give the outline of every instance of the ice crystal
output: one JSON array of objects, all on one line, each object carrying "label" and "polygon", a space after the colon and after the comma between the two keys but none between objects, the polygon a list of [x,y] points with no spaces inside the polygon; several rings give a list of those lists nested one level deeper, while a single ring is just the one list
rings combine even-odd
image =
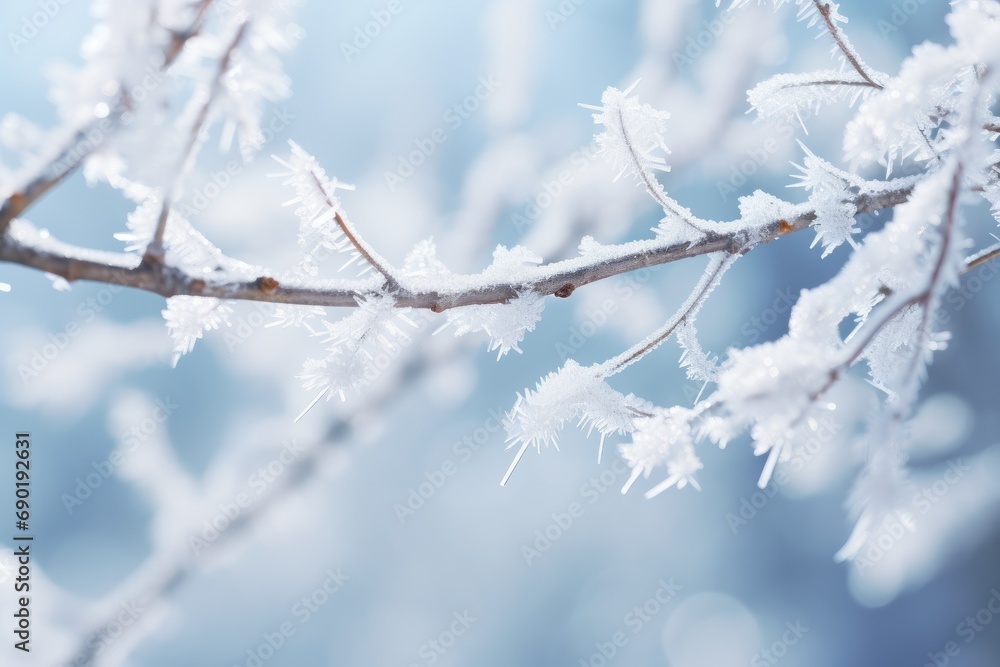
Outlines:
[{"label": "ice crystal", "polygon": [[177,296],[167,299],[167,307],[162,313],[169,333],[174,342],[174,353],[171,364],[175,367],[181,356],[190,352],[206,331],[218,329],[222,325],[230,325],[229,319],[232,309],[216,298],[185,296]]},{"label": "ice crystal", "polygon": [[649,172],[656,170],[667,171],[671,170],[663,156],[654,154],[659,151],[669,154],[664,137],[666,122],[671,115],[639,102],[637,96],[628,97],[638,82],[624,91],[609,87],[602,95],[602,106],[580,105],[598,112],[593,115],[595,123],[604,126],[604,131],[595,137],[601,153],[617,172],[616,180],[627,173],[639,179],[649,178]]}]

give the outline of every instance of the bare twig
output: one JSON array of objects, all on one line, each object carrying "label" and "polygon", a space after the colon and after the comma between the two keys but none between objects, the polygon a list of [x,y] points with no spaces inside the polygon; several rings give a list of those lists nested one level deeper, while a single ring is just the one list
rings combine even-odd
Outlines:
[{"label": "bare twig", "polygon": [[684,212],[673,200],[666,196],[658,182],[652,178],[642,164],[637,154],[628,132],[627,124],[624,119],[622,107],[618,107],[618,122],[622,130],[622,134],[632,160],[632,166],[641,179],[651,197],[667,212],[671,213],[698,231],[705,232],[705,228],[691,215]]},{"label": "bare twig", "polygon": [[164,258],[164,237],[171,205],[178,193],[185,174],[189,168],[199,143],[200,135],[208,119],[210,110],[222,87],[224,78],[229,68],[236,48],[246,33],[249,22],[243,22],[237,29],[232,40],[219,61],[217,72],[207,97],[192,125],[186,146],[180,156],[172,184],[165,197],[153,236],[144,253],[143,261],[147,263],[162,263]]},{"label": "bare twig", "polygon": [[360,236],[342,214],[333,198],[324,185],[323,181],[315,171],[309,172],[317,189],[324,193],[324,202],[329,208],[334,209],[334,220],[344,235],[365,261],[385,278],[387,290],[394,292],[399,289],[399,283],[391,271],[387,262],[379,256]]},{"label": "bare twig", "polygon": [[967,258],[965,266],[962,270],[962,275],[997,258],[1000,254],[1000,242],[982,250]]},{"label": "bare twig", "polygon": [[846,60],[865,81],[864,85],[881,90],[884,87],[875,80],[876,73],[863,64],[847,37],[833,19],[831,4],[822,0],[812,0],[824,20],[827,30],[844,56]]},{"label": "bare twig", "polygon": [[804,88],[814,86],[834,86],[857,87],[872,87],[870,83],[866,81],[851,80],[845,79],[824,79],[813,81],[804,81],[781,86],[781,89],[785,89]]},{"label": "bare twig", "polygon": [[389,291],[395,291],[399,289],[399,283],[390,270],[387,263],[375,254],[371,248],[360,237],[339,211],[335,214],[334,219],[346,237],[357,250],[364,260],[369,264],[385,278],[386,282],[386,289]]},{"label": "bare twig", "polygon": [[[44,174],[36,177],[19,192],[12,194],[0,207],[0,235],[6,230],[10,222],[51,189],[60,183],[78,166],[89,150],[82,154],[74,154],[74,149],[86,136],[86,130],[81,130],[45,169]],[[49,167],[62,164],[69,160],[68,165],[49,174]]]},{"label": "bare twig", "polygon": [[664,342],[681,325],[689,321],[698,311],[723,275],[735,262],[739,255],[733,253],[714,257],[688,299],[670,318],[663,326],[637,345],[606,362],[609,375],[617,373],[641,358]]}]

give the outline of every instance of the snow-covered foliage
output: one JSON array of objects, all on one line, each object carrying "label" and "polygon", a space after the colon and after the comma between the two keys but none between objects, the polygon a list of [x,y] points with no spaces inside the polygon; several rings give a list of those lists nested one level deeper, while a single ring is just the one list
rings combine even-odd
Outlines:
[{"label": "snow-covered foliage", "polygon": [[[207,332],[229,325],[230,299],[272,302],[272,327],[301,327],[318,340],[322,355],[306,359],[301,375],[308,409],[334,394],[345,401],[372,382],[420,328],[406,313],[415,307],[431,310],[457,335],[483,331],[498,358],[521,347],[540,321],[546,297],[568,297],[580,286],[636,268],[706,253],[710,260],[700,280],[664,324],[629,349],[603,362],[583,364],[571,359],[518,396],[504,423],[516,457],[501,482],[506,483],[527,449],[557,444],[560,432],[570,421],[600,435],[599,461],[607,438],[623,437],[619,452],[632,469],[625,491],[641,477],[659,479],[646,495],[698,485],[695,475],[704,466],[696,450],[707,441],[723,447],[746,436],[762,462],[759,486],[764,487],[798,444],[810,438],[838,408],[829,395],[865,363],[868,381],[884,393],[884,402],[856,441],[867,460],[849,500],[858,523],[838,557],[855,555],[873,526],[898,511],[906,482],[907,426],[929,363],[950,337],[937,326],[942,299],[961,281],[971,243],[961,206],[980,193],[998,210],[1000,181],[993,141],[1000,127],[993,115],[1000,62],[1000,4],[992,0],[956,1],[948,20],[954,45],[920,44],[893,77],[869,68],[842,30],[846,20],[834,2],[794,0],[800,17],[832,40],[840,69],[778,75],[749,91],[749,103],[762,117],[797,118],[840,102],[857,108],[843,135],[845,169],[806,148],[795,184],[808,192],[808,201],[798,205],[760,191],[740,200],[738,221],[704,221],[667,195],[657,176],[666,171],[668,113],[641,102],[633,89],[607,88],[594,114],[599,151],[616,172],[642,184],[664,214],[653,238],[612,246],[584,238],[578,256],[548,265],[528,248],[498,246],[487,268],[468,276],[448,270],[430,239],[417,244],[398,269],[378,254],[349,219],[339,193],[353,189],[327,174],[312,155],[293,142],[288,156],[276,156],[298,222],[299,262],[289,271],[275,271],[230,259],[174,207],[199,148],[214,125],[220,125],[223,146],[237,136],[242,158],[249,160],[260,145],[262,105],[289,93],[278,55],[289,49],[283,3],[230,1],[226,12],[206,13],[208,3],[146,2],[97,4],[100,23],[86,43],[82,67],[56,69],[52,94],[61,123],[49,133],[11,118],[26,131],[0,134],[24,161],[0,185],[5,211],[80,166],[93,182],[107,182],[136,204],[117,239],[126,243],[124,255],[80,252],[14,216],[0,222],[14,261],[63,271],[66,279],[132,276],[130,284],[170,295],[163,315],[174,344],[174,364]],[[825,258],[842,246],[851,255],[831,280],[801,293],[791,312],[787,334],[774,341],[711,356],[699,344],[696,316],[738,258],[756,245],[811,226]],[[684,351],[679,364],[704,387],[692,406],[658,406],[612,386],[612,377],[651,353],[674,334]],[[893,207],[896,211],[882,230],[862,235],[855,216]],[[856,170],[872,164],[904,166],[909,177],[870,181]],[[322,274],[356,266],[362,276],[336,280]],[[353,307],[351,314],[334,319],[332,307]],[[855,330],[843,336],[843,322],[852,320]],[[65,266],[48,260],[53,254],[67,258]],[[733,11],[750,2],[734,0]]]}]

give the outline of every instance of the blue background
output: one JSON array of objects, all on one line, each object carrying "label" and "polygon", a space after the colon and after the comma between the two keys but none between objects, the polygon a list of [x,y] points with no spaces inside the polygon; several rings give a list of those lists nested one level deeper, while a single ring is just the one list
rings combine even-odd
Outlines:
[{"label": "blue background", "polygon": [[[234,346],[213,331],[174,369],[156,295],[83,284],[58,292],[42,274],[0,265],[0,278],[14,287],[3,299],[0,424],[33,433],[36,642],[63,656],[86,625],[144,588],[150,559],[189,558],[188,546],[161,538],[236,496],[204,490],[241,488],[256,466],[275,458],[283,440],[329,445],[316,472],[253,527],[195,564],[190,575],[107,651],[106,659],[134,665],[240,664],[286,621],[296,630],[264,664],[432,664],[425,647],[465,611],[478,619],[433,665],[601,665],[600,646],[620,631],[628,638],[607,664],[756,665],[795,621],[810,630],[780,652],[783,665],[924,665],[953,640],[961,649],[947,664],[969,667],[998,664],[1000,633],[995,622],[966,644],[956,626],[986,605],[1000,581],[995,458],[998,288],[985,274],[951,314],[952,345],[935,359],[925,392],[935,409],[921,421],[927,449],[915,462],[929,484],[957,457],[977,470],[943,497],[941,514],[960,528],[924,531],[940,553],[907,536],[893,550],[931,553],[924,565],[902,562],[870,576],[899,579],[883,589],[832,560],[851,528],[844,506],[858,458],[845,441],[831,443],[809,478],[783,488],[734,533],[727,518],[753,497],[761,464],[743,438],[722,451],[702,445],[701,494],[690,488],[643,500],[655,477],[622,497],[613,446],[598,466],[595,440],[568,428],[557,451],[528,452],[506,489],[497,484],[511,457],[490,412],[510,409],[516,393],[559,366],[566,345],[581,364],[603,361],[641,338],[683,300],[705,262],[697,259],[582,289],[569,300],[549,300],[542,322],[515,353],[497,362],[480,338],[454,342],[436,318],[367,394],[319,405],[296,425],[291,420],[312,397],[295,378],[305,357],[320,354],[320,344],[299,331],[257,327],[247,341]],[[746,9],[712,35],[713,3],[586,0],[556,22],[557,0],[401,2],[402,10],[349,62],[342,48],[385,2],[311,3],[298,10],[290,33],[303,37],[285,63],[295,95],[275,104],[295,117],[193,223],[230,255],[280,268],[294,264],[296,223],[267,154],[284,154],[289,138],[313,152],[328,172],[358,186],[343,203],[369,241],[396,264],[419,239],[434,236],[445,264],[457,271],[480,271],[496,244],[524,243],[550,260],[570,255],[585,233],[605,243],[648,236],[658,217],[649,198],[598,162],[567,167],[565,160],[592,140],[592,118],[577,102],[596,104],[606,85],[627,86],[640,76],[639,97],[672,113],[667,191],[704,218],[733,219],[737,196],[720,197],[719,182],[799,200],[801,191],[786,191],[799,137],[816,153],[838,162],[846,104],[807,121],[809,134],[751,123],[743,91],[772,73],[828,67],[828,40],[794,21],[794,10]],[[781,336],[787,315],[753,325],[784,293],[819,284],[835,272],[847,249],[821,261],[808,231],[757,249],[734,268],[699,319],[703,345],[714,352]],[[17,53],[5,42],[0,60],[2,106],[48,128],[56,121],[42,72],[53,59],[74,60],[92,20],[85,2],[73,0]],[[90,188],[78,173],[25,216],[69,242],[115,250],[130,206],[106,186]],[[897,30],[882,31],[900,6],[846,1],[850,35],[873,66],[893,74],[914,43],[947,40],[944,3],[913,3]],[[169,398],[180,406],[133,454],[168,491],[159,500],[118,474],[103,482],[82,505],[67,512],[63,498],[120,444],[122,432],[152,415],[149,400]],[[672,342],[615,380],[615,386],[665,406],[689,402],[697,391],[676,366],[677,348]],[[447,140],[393,193],[384,174],[436,127],[446,128]],[[83,328],[37,378],[24,382],[17,369],[74,321]],[[566,167],[574,185],[525,230],[513,220]],[[498,92],[456,129],[443,116],[491,74],[503,82]],[[337,568],[351,578],[304,624],[292,610]],[[576,502],[583,511],[538,558],[527,563],[522,550]],[[457,470],[401,523],[397,505],[451,462]],[[211,139],[188,186],[191,193],[237,155],[220,153]],[[663,579],[682,587],[634,632],[629,612],[655,597]],[[0,8],[2,33],[18,29],[37,4],[18,0]],[[730,178],[772,138],[780,146],[742,182]],[[968,214],[978,239],[994,225],[981,206]],[[94,321],[81,320],[87,297],[109,300]],[[877,396],[860,382],[841,400],[868,403]],[[606,324],[588,329],[607,298],[616,305]],[[467,461],[460,441],[489,435]],[[699,54],[680,72],[675,54]],[[239,305],[235,315],[252,323],[253,307]],[[176,457],[176,471],[155,457],[165,451]]]}]

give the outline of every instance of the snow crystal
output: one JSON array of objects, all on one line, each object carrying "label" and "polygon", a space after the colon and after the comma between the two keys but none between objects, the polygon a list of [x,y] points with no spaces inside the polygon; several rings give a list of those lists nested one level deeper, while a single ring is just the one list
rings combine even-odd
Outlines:
[{"label": "snow crystal", "polygon": [[544,296],[527,290],[506,304],[492,305],[474,305],[451,309],[445,313],[448,322],[437,331],[449,326],[455,326],[455,337],[481,331],[490,336],[489,351],[498,351],[498,359],[513,349],[519,353],[523,352],[519,346],[526,333],[533,331],[544,309]]},{"label": "snow crystal", "polygon": [[718,357],[711,357],[703,350],[697,337],[697,330],[693,321],[686,321],[678,327],[675,334],[678,343],[683,348],[683,353],[679,362],[681,368],[685,369],[689,379],[705,382],[717,382],[719,373]]},{"label": "snow crystal", "polygon": [[534,390],[525,389],[504,421],[508,436],[508,448],[520,445],[519,452],[500,484],[506,483],[527,447],[532,446],[540,450],[542,446],[557,445],[559,433],[567,422],[575,419],[590,430],[597,429],[601,436],[601,448],[607,435],[627,432],[632,429],[633,419],[649,407],[634,396],[626,396],[611,388],[602,378],[600,366],[583,367],[569,359],[559,371],[551,373],[539,381]]},{"label": "snow crystal", "polygon": [[809,204],[815,209],[816,217],[812,224],[817,234],[813,244],[821,242],[824,249],[822,257],[826,257],[838,247],[846,241],[853,244],[852,235],[860,231],[856,224],[855,216],[857,211],[850,188],[853,184],[850,176],[816,156],[800,143],[805,153],[803,166],[796,165],[801,172],[797,177],[799,181],[795,186],[805,188],[809,193]]},{"label": "snow crystal", "polygon": [[750,195],[738,198],[741,223],[751,226],[760,226],[769,225],[779,220],[789,220],[795,218],[799,212],[799,207],[760,190],[756,191]]},{"label": "snow crystal", "polygon": [[913,495],[912,485],[909,481],[904,459],[890,443],[876,448],[862,475],[858,479],[848,499],[848,505],[857,522],[848,540],[835,556],[835,560],[840,562],[854,558],[866,543],[872,531],[882,524],[886,518],[891,517],[913,530],[912,516],[906,510]]},{"label": "snow crystal", "polygon": [[265,327],[279,327],[283,328],[296,327],[303,327],[316,334],[310,325],[325,315],[326,311],[322,307],[290,304],[278,304],[271,307],[271,314],[272,320]]},{"label": "snow crystal", "polygon": [[439,284],[440,280],[448,277],[452,274],[443,263],[438,259],[436,246],[432,239],[427,239],[417,243],[405,259],[401,273],[401,278],[406,279],[406,283],[411,289],[422,287],[432,288],[435,284]]},{"label": "snow crystal", "polygon": [[731,350],[718,380],[718,390],[713,398],[724,406],[726,417],[733,425],[750,426],[757,455],[770,454],[759,482],[762,488],[766,486],[784,446],[800,437],[799,429],[816,409],[827,407],[817,404],[817,399],[831,382],[831,369],[836,365],[837,356],[830,349],[785,336],[777,341],[739,350]]},{"label": "snow crystal", "polygon": [[524,272],[525,267],[532,267],[542,263],[543,259],[525,247],[519,246],[509,249],[500,244],[493,252],[493,260],[489,266],[479,274],[483,280],[492,281],[518,282],[522,275],[526,281],[530,280],[530,276]]},{"label": "snow crystal", "polygon": [[694,452],[694,441],[690,421],[694,414],[691,410],[676,407],[667,409],[657,409],[653,415],[636,419],[631,437],[632,441],[619,447],[621,454],[632,469],[632,474],[621,492],[626,493],[641,474],[648,478],[654,468],[662,466],[667,469],[668,478],[646,493],[646,497],[650,498],[673,486],[682,489],[688,484],[701,490],[693,475],[704,466]]},{"label": "snow crystal", "polygon": [[167,307],[162,313],[169,333],[174,342],[174,353],[171,364],[175,367],[181,356],[190,352],[206,331],[217,329],[222,325],[231,325],[228,319],[233,310],[218,299],[189,296],[175,296],[167,299]]},{"label": "snow crystal", "polygon": [[909,159],[924,162],[936,159],[954,145],[955,136],[947,132],[937,132],[942,122],[958,113],[963,91],[967,91],[973,79],[968,54],[957,48],[925,43],[915,47],[912,55],[903,62],[899,75],[888,81],[884,89],[873,95],[860,106],[858,113],[848,124],[844,136],[844,151],[848,159],[860,164],[880,163],[885,165],[888,176],[895,162]]},{"label": "snow crystal", "polygon": [[818,114],[824,106],[845,100],[852,106],[871,95],[876,89],[855,74],[848,74],[834,70],[824,70],[803,74],[780,74],[758,84],[748,92],[748,101],[762,118],[773,118],[785,121],[795,119],[804,127],[802,113]]},{"label": "snow crystal", "polygon": [[[346,235],[337,220],[338,215],[345,223],[340,201],[336,194],[336,190],[353,190],[353,186],[342,183],[335,178],[329,178],[316,159],[294,142],[290,141],[291,153],[287,160],[271,156],[287,170],[273,175],[284,178],[283,184],[292,186],[296,196],[285,202],[285,206],[296,205],[295,214],[300,218],[299,243],[305,253],[298,269],[304,276],[315,277],[319,272],[318,260],[330,251],[347,254],[349,258],[341,269],[360,261],[361,256],[357,248]],[[362,274],[371,270],[372,266],[362,263]]]},{"label": "snow crystal", "polygon": [[664,138],[665,126],[670,114],[639,102],[637,96],[629,97],[637,82],[624,91],[611,87],[607,88],[601,97],[602,107],[580,105],[598,112],[593,114],[594,122],[605,127],[605,131],[595,137],[601,155],[610,163],[617,173],[616,180],[627,173],[641,180],[648,177],[647,172],[655,170],[670,171],[664,157],[653,154],[656,150],[669,154]]},{"label": "snow crystal", "polygon": [[324,321],[325,331],[316,332],[328,346],[326,357],[319,359],[307,359],[299,378],[303,380],[305,389],[319,392],[295,420],[300,420],[319,400],[337,395],[345,401],[348,393],[369,384],[371,379],[380,375],[385,367],[383,358],[388,354],[396,357],[400,349],[412,341],[406,329],[416,329],[417,325],[406,315],[409,309],[398,307],[390,294],[357,298],[358,306],[352,314],[336,322]]}]

